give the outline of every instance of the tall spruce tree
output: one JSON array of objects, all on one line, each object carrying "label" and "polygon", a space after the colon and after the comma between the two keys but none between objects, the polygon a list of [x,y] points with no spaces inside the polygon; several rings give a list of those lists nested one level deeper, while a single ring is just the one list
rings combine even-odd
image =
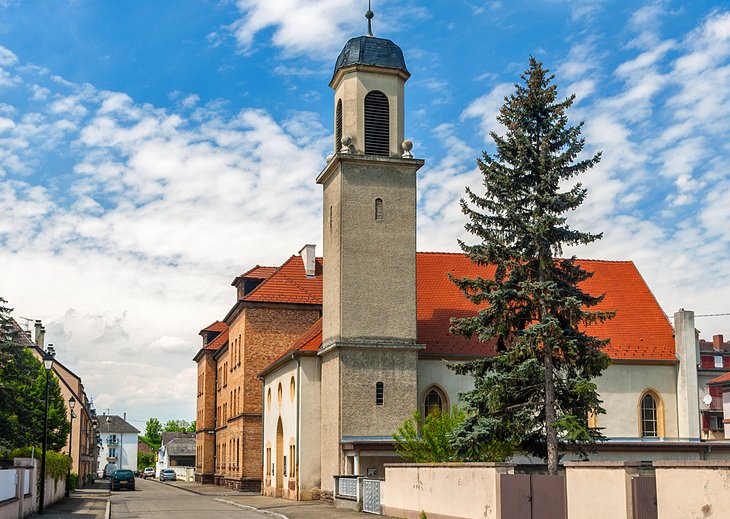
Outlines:
[{"label": "tall spruce tree", "polygon": [[497,150],[493,156],[485,152],[477,164],[483,175],[484,195],[478,195],[468,187],[460,205],[469,222],[464,227],[480,241],[472,246],[459,241],[461,248],[476,265],[497,267],[494,277],[453,279],[470,301],[483,306],[474,317],[452,319],[452,332],[495,344],[497,355],[451,366],[459,373],[473,375],[476,388],[463,395],[469,416],[452,435],[457,452],[472,452],[477,445],[500,441],[547,460],[549,474],[557,474],[561,447],[585,455],[603,435],[588,425],[588,413],[603,413],[593,380],[609,365],[609,358],[601,349],[608,342],[585,334],[585,326],[611,318],[610,313],[589,310],[602,300],[583,291],[578,285],[593,274],[582,269],[574,257],[560,260],[564,246],[591,243],[602,236],[571,229],[566,222],[566,213],[579,207],[587,194],[580,182],[565,190],[564,183],[598,163],[601,154],[578,160],[585,143],[580,136],[581,124],[570,126],[566,113],[574,100],[574,94],[560,103],[553,76],[533,57],[514,93],[506,99],[497,119],[507,129],[503,136],[491,132]]}]

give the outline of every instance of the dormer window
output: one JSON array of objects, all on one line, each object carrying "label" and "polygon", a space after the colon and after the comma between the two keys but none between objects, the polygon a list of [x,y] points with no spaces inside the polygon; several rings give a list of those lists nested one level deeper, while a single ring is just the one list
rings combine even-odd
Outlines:
[{"label": "dormer window", "polygon": [[365,154],[372,155],[389,156],[389,105],[387,97],[381,91],[371,91],[365,96],[364,103],[365,148]]}]

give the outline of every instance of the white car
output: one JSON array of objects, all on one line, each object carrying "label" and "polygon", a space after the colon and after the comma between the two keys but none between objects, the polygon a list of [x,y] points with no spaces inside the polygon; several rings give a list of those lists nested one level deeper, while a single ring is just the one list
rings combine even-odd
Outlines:
[{"label": "white car", "polygon": [[145,479],[150,478],[154,478],[155,476],[155,472],[154,468],[150,467],[146,468],[145,468],[141,476]]},{"label": "white car", "polygon": [[172,469],[163,469],[160,473],[159,481],[176,481],[176,474],[174,470]]}]

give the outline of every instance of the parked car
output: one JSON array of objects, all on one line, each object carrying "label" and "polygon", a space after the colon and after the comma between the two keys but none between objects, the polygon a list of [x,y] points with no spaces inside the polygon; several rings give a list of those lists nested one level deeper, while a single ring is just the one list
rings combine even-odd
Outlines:
[{"label": "parked car", "polygon": [[163,469],[160,473],[159,481],[176,481],[176,474],[174,470],[172,469]]},{"label": "parked car", "polygon": [[135,480],[133,471],[124,469],[122,470],[117,470],[111,475],[110,482],[110,490],[119,490],[123,488],[130,490],[135,490]]},{"label": "parked car", "polygon": [[103,479],[110,478],[113,473],[118,469],[117,465],[113,463],[107,463],[103,470]]},{"label": "parked car", "polygon": [[150,478],[154,478],[155,476],[155,472],[154,468],[150,467],[146,468],[145,468],[141,476],[145,479]]}]

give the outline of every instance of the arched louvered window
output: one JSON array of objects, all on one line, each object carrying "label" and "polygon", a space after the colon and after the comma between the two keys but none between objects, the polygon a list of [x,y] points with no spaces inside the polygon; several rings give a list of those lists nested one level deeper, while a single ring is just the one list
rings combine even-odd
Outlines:
[{"label": "arched louvered window", "polygon": [[659,437],[659,426],[660,418],[657,400],[651,392],[647,392],[642,397],[640,403],[641,436],[645,437]]},{"label": "arched louvered window", "polygon": [[383,202],[381,198],[376,198],[375,201],[375,220],[378,221],[382,221],[383,219]]},{"label": "arched louvered window", "polygon": [[335,148],[335,152],[339,152],[342,146],[341,142],[342,138],[342,101],[341,99],[337,101],[336,114],[336,123]]},{"label": "arched louvered window", "polygon": [[371,91],[365,97],[364,101],[365,145],[365,154],[387,156],[389,155],[389,105],[387,97],[381,91]]},{"label": "arched louvered window", "polygon": [[377,382],[376,385],[376,405],[380,406],[384,405],[384,386],[383,382]]}]

